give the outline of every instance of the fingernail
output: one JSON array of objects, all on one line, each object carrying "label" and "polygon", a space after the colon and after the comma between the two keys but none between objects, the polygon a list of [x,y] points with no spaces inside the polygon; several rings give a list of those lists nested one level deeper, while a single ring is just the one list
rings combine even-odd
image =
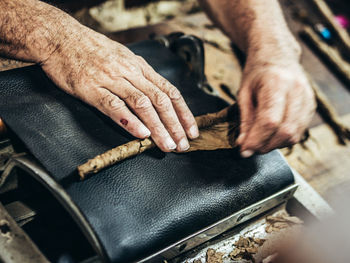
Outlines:
[{"label": "fingernail", "polygon": [[151,134],[150,130],[144,126],[141,126],[140,131],[140,132],[144,138],[149,137]]},{"label": "fingernail", "polygon": [[248,158],[252,156],[254,153],[254,152],[250,150],[246,150],[242,152],[241,151],[241,156],[244,158]]},{"label": "fingernail", "polygon": [[245,133],[241,133],[238,137],[237,139],[237,143],[240,144],[244,139],[246,135]]},{"label": "fingernail", "polygon": [[178,145],[179,149],[179,151],[184,151],[188,150],[190,146],[187,139],[186,138],[182,138],[184,139],[181,139]]},{"label": "fingernail", "polygon": [[167,138],[166,141],[166,145],[169,150],[173,150],[176,149],[177,145],[175,143],[171,138]]},{"label": "fingernail", "polygon": [[189,130],[189,136],[193,139],[197,138],[199,135],[198,127],[195,125],[193,125]]}]

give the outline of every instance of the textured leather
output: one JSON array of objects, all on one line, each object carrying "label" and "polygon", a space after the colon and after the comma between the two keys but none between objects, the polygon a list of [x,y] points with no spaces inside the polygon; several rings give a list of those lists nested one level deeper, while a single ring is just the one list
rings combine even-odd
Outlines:
[{"label": "textured leather", "polygon": [[[163,153],[158,150],[153,150],[113,166],[82,182],[77,180],[76,167],[87,160],[113,147],[134,139],[116,124],[93,108],[61,91],[49,80],[38,66],[33,66],[0,73],[0,116],[27,148],[44,166],[54,178],[61,183],[82,212],[96,233],[110,262],[133,262],[145,257],[223,218],[276,192],[293,183],[293,177],[289,167],[277,152],[242,160],[236,150],[222,150],[207,152],[194,152],[185,154]],[[198,89],[185,62],[155,41],[146,41],[130,46],[132,50],[143,57],[161,74],[172,82],[182,93],[191,110],[196,115],[217,111],[226,106],[225,102],[218,98],[206,94]]]}]

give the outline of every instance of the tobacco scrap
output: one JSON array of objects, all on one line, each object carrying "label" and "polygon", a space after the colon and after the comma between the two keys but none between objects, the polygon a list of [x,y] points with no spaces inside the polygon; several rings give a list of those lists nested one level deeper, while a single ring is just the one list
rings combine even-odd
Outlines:
[{"label": "tobacco scrap", "polygon": [[214,249],[210,248],[207,250],[206,257],[206,263],[223,263],[223,256],[224,254],[220,252],[216,252]]},{"label": "tobacco scrap", "polygon": [[258,252],[258,248],[263,245],[266,240],[264,239],[257,238],[251,237],[243,237],[241,236],[238,241],[234,244],[235,248],[229,255],[230,258],[235,261],[247,260],[250,261],[255,262],[254,257],[252,256]]},{"label": "tobacco scrap", "polygon": [[281,230],[292,226],[299,225],[303,224],[303,221],[297,217],[291,216],[289,216],[286,212],[275,215],[269,216],[266,217],[267,225],[265,229],[266,232],[269,233]]}]

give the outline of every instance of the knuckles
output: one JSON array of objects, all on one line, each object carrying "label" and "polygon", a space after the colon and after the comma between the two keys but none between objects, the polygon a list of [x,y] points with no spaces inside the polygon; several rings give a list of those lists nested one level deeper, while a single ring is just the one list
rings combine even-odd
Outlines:
[{"label": "knuckles", "polygon": [[278,128],[280,124],[280,123],[279,119],[272,117],[267,117],[266,119],[265,117],[264,123],[263,121],[262,127],[267,130],[274,130]]},{"label": "knuckles", "polygon": [[281,136],[282,139],[283,137],[285,141],[289,144],[294,144],[298,143],[300,139],[300,135],[297,130],[290,127],[282,127],[280,130],[278,135],[276,136]]},{"label": "knuckles", "polygon": [[139,78],[143,76],[143,72],[141,68],[135,65],[129,64],[127,65],[120,65],[118,70],[120,75],[120,77],[122,77],[128,80],[131,80]]},{"label": "knuckles", "polygon": [[119,112],[125,109],[126,106],[124,102],[115,96],[114,95],[108,94],[109,95],[102,96],[100,100],[99,101],[99,105],[103,108],[107,109],[107,111],[112,112]]},{"label": "knuckles", "polygon": [[160,122],[155,122],[154,124],[153,122],[152,128],[151,126],[153,136],[160,138],[165,138],[167,135],[167,133],[162,123]]},{"label": "knuckles", "polygon": [[186,138],[186,134],[185,133],[181,127],[182,126],[176,125],[176,127],[174,127],[170,130],[172,137],[176,139],[177,140],[179,140],[183,138]]},{"label": "knuckles", "polygon": [[173,86],[171,84],[171,88],[170,86],[168,93],[171,100],[176,100],[174,101],[181,100],[182,96],[179,90]]},{"label": "knuckles", "polygon": [[137,92],[135,92],[128,98],[131,102],[131,105],[136,109],[148,110],[149,109],[152,107],[152,104],[149,98],[146,96]]},{"label": "knuckles", "polygon": [[133,73],[140,73],[141,71],[140,67],[136,65],[130,64],[129,63],[126,67],[127,71]]},{"label": "knuckles", "polygon": [[300,140],[300,136],[298,135],[293,135],[295,136],[291,136],[288,141],[289,143],[289,144],[293,145],[298,143]]},{"label": "knuckles", "polygon": [[156,105],[160,110],[167,111],[170,109],[171,105],[171,101],[169,97],[163,92],[160,91],[155,94],[155,103]]},{"label": "knuckles", "polygon": [[135,57],[138,61],[138,62],[142,64],[147,63],[143,57],[138,55],[135,55]]}]

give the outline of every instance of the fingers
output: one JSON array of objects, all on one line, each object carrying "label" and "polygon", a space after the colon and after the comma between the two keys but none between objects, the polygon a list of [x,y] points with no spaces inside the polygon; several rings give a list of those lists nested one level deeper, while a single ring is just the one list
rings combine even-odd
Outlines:
[{"label": "fingers", "polygon": [[283,124],[278,128],[276,132],[270,139],[264,147],[259,151],[262,153],[266,153],[274,149],[284,147],[297,143],[300,139],[300,125],[297,126],[297,120],[295,120],[294,110],[293,105],[287,105],[287,109],[284,117]]},{"label": "fingers", "polygon": [[[138,88],[142,92],[149,98],[160,119],[162,123],[165,127],[167,131],[175,142],[177,146],[177,151],[186,151],[189,147],[189,143],[187,139],[186,134],[180,122],[174,109],[171,101],[169,97],[162,91],[156,86],[148,80],[142,77],[138,77],[131,80],[133,85]],[[152,128],[150,126],[150,128],[152,133]],[[154,135],[153,132],[152,135],[152,139]]]},{"label": "fingers", "polygon": [[70,46],[76,56],[68,56],[71,52],[66,56],[57,56],[56,59],[62,60],[57,65],[53,63],[46,63],[43,67],[46,73],[53,78],[57,85],[69,93],[96,107],[136,137],[143,138],[151,135],[154,141],[162,151],[171,151],[175,149],[179,151],[184,151],[188,149],[189,145],[186,134],[191,138],[198,137],[198,129],[194,118],[177,89],[153,70],[144,60],[137,56],[126,47],[106,38],[99,34],[91,33],[79,47]]},{"label": "fingers", "polygon": [[266,146],[271,138],[278,130],[283,118],[285,112],[286,100],[285,91],[284,87],[278,87],[278,90],[267,88],[261,87],[257,95],[257,107],[256,109],[254,123],[245,138],[241,144],[241,152],[243,157],[249,157],[254,153],[264,151]]},{"label": "fingers", "polygon": [[[295,144],[299,142],[306,129],[308,124],[311,120],[316,106],[313,100],[313,94],[307,95],[301,93],[293,92],[293,94],[290,93],[287,99],[288,100],[286,112],[282,123],[275,134],[261,152],[263,153],[268,152],[276,148],[284,147]],[[310,107],[305,108],[304,104],[310,106]],[[299,97],[299,99],[292,99],[296,97]],[[293,90],[298,90],[297,88]]]},{"label": "fingers", "polygon": [[[248,131],[247,135],[242,139],[240,138],[241,153],[242,157],[249,157],[254,153],[265,153],[277,148],[285,147],[299,142],[307,126],[311,120],[316,107],[313,93],[307,81],[302,79],[290,81],[289,83],[282,83],[278,77],[274,78],[270,76],[269,81],[265,81],[261,87],[255,90],[250,87],[248,90],[254,90],[258,106],[249,113],[254,116],[253,123],[250,128],[246,128],[242,121],[242,132]],[[253,95],[248,92],[240,94],[240,100],[242,120],[247,120],[245,108],[242,104],[246,104],[248,100],[252,101]]]},{"label": "fingers", "polygon": [[127,131],[134,136],[138,138],[145,138],[150,136],[151,134],[150,130],[127,108],[123,100],[122,100],[108,90],[104,88],[98,88],[95,92],[97,93],[93,95],[94,100],[90,103],[104,113],[117,123]]},{"label": "fingers", "polygon": [[[236,143],[241,146],[242,144],[245,140],[246,136],[251,128],[255,115],[254,107],[252,97],[252,93],[250,88],[248,87],[242,86],[239,93],[239,97],[238,101],[240,110],[240,133],[237,139]],[[250,155],[249,153],[246,155]]]},{"label": "fingers", "polygon": [[166,152],[172,151],[178,147],[163,124],[149,97],[141,91],[133,86],[131,83],[124,79],[119,79],[115,84],[115,86],[109,88],[112,92],[119,96],[128,106],[142,121],[148,128],[150,130],[152,138],[159,148]]},{"label": "fingers", "polygon": [[170,98],[173,107],[182,126],[186,133],[189,138],[194,139],[198,137],[199,135],[197,124],[193,115],[187,105],[181,94],[176,87],[174,87],[171,83],[156,72],[154,70],[151,66],[148,65],[142,57],[138,57],[138,58],[143,66],[143,73],[146,79],[147,79],[157,87]]}]

